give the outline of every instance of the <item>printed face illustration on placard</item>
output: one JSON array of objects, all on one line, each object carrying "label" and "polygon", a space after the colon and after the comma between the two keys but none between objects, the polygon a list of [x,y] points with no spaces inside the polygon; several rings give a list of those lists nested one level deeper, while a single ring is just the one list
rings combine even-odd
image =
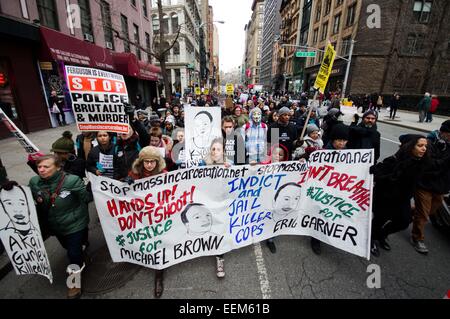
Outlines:
[{"label": "printed face illustration on placard", "polygon": [[0,201],[14,228],[20,231],[29,231],[31,228],[30,218],[30,214],[27,201],[25,192],[21,188],[17,187],[13,187],[10,191],[2,190],[0,193]]},{"label": "printed face illustration on placard", "polygon": [[202,204],[189,204],[184,210],[181,214],[181,218],[187,229],[188,234],[195,236],[199,236],[203,235],[211,230],[212,224],[212,216],[210,211]]},{"label": "printed face illustration on placard", "polygon": [[289,183],[281,186],[278,190],[275,195],[273,203],[273,214],[275,221],[286,217],[297,210],[301,196],[301,186],[297,184],[293,183]]},{"label": "printed face illustration on placard", "polygon": [[195,122],[195,133],[196,135],[205,136],[209,136],[211,132],[212,126],[212,119],[210,115],[205,112],[201,112],[199,113],[198,113],[194,120]]}]

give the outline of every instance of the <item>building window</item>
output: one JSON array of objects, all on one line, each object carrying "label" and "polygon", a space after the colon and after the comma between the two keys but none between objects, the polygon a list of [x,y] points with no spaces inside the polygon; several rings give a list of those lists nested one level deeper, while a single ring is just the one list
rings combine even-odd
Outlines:
[{"label": "building window", "polygon": [[325,5],[325,9],[324,16],[328,15],[330,13],[332,0],[326,0]]},{"label": "building window", "polygon": [[131,0],[131,4],[135,7],[136,7],[136,0]]},{"label": "building window", "polygon": [[327,38],[328,30],[328,22],[327,22],[323,24],[322,29],[322,33],[321,40],[325,40]]},{"label": "building window", "polygon": [[178,16],[176,13],[173,13],[171,16],[172,31],[173,33],[177,32],[179,27]]},{"label": "building window", "polygon": [[316,44],[318,41],[318,36],[319,30],[318,28],[314,30],[313,37],[313,44]]},{"label": "building window", "polygon": [[416,21],[417,21],[421,23],[428,23],[430,20],[431,15],[432,1],[414,1],[414,9],[413,7],[414,14]]},{"label": "building window", "polygon": [[150,37],[149,33],[145,32],[145,40],[147,52],[147,59],[150,64],[152,60],[150,52],[151,52]]},{"label": "building window", "polygon": [[140,40],[139,31],[139,27],[137,25],[133,24],[134,42],[135,42],[136,50],[136,56],[137,56],[140,61],[141,59]]},{"label": "building window", "polygon": [[325,47],[319,49],[323,51],[317,51],[317,56],[316,63],[318,64],[322,63],[323,58],[324,54]]},{"label": "building window", "polygon": [[142,0],[142,7],[143,13],[145,17],[148,17],[148,11],[147,4],[147,0]]},{"label": "building window", "polygon": [[89,1],[87,0],[79,0],[78,3],[79,3],[81,19],[81,23],[82,31],[84,35],[84,39],[88,41],[93,42],[93,31]]},{"label": "building window", "polygon": [[318,22],[320,20],[321,14],[321,10],[322,4],[320,0],[317,4],[316,13],[316,17],[315,22]]},{"label": "building window", "polygon": [[343,4],[344,0],[336,0],[336,7],[338,7]]},{"label": "building window", "polygon": [[161,32],[164,34],[168,34],[169,32],[169,16],[165,14],[163,17],[163,20],[161,26],[161,30],[162,28]]},{"label": "building window", "polygon": [[337,34],[339,32],[340,26],[341,14],[334,16],[333,34]]},{"label": "building window", "polygon": [[159,33],[160,28],[158,16],[156,15],[152,15],[152,27],[153,33],[154,35],[158,35]]},{"label": "building window", "polygon": [[112,29],[111,18],[110,7],[109,3],[103,0],[100,3],[103,28],[105,37],[105,40],[107,48],[114,50],[114,42]]},{"label": "building window", "polygon": [[129,34],[128,27],[128,22],[127,17],[126,17],[123,15],[121,15],[121,21],[122,37],[126,39],[123,40],[124,44],[124,52],[130,52]]},{"label": "building window", "polygon": [[20,0],[21,9],[22,15],[23,18],[28,19],[29,19],[29,15],[28,11],[27,4],[26,0]]},{"label": "building window", "polygon": [[342,40],[341,52],[341,56],[345,56],[344,57],[349,55],[351,43],[351,37],[347,37]]},{"label": "building window", "polygon": [[347,20],[346,25],[347,27],[353,25],[355,21],[356,9],[356,3],[354,4],[348,8],[347,16]]},{"label": "building window", "polygon": [[309,30],[306,30],[301,33],[300,42],[301,45],[306,45],[308,40]]},{"label": "building window", "polygon": [[425,39],[424,35],[420,34],[410,33],[407,38],[406,50],[406,54],[416,55],[417,54],[421,54],[424,48],[424,39]]},{"label": "building window", "polygon": [[54,0],[36,0],[37,4],[39,16],[40,23],[45,26],[59,31],[59,27],[57,15],[57,10],[56,5]]}]

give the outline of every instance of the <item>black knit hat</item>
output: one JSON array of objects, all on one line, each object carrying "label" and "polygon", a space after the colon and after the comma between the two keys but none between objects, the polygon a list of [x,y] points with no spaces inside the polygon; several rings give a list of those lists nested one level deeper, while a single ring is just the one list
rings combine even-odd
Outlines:
[{"label": "black knit hat", "polygon": [[414,140],[416,141],[422,138],[426,138],[425,136],[417,134],[404,134],[399,137],[399,142],[400,140],[401,145],[403,145]]},{"label": "black knit hat", "polygon": [[337,124],[332,130],[330,136],[331,141],[341,139],[344,140],[349,140],[349,128],[347,125],[343,124]]},{"label": "black knit hat", "polygon": [[442,123],[440,130],[440,132],[449,133],[450,133],[450,120],[446,120],[446,121]]},{"label": "black knit hat", "polygon": [[74,143],[72,139],[72,133],[69,131],[65,131],[62,135],[62,137],[58,139],[52,144],[52,148],[51,151],[53,152],[70,153],[74,151]]}]

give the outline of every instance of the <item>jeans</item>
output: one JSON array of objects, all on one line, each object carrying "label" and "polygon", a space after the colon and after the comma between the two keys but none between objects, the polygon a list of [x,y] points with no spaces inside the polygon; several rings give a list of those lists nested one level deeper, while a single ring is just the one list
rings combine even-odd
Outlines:
[{"label": "jeans", "polygon": [[52,113],[54,114],[57,121],[60,126],[63,124],[65,125],[66,123],[65,118],[65,114],[63,110],[60,110],[60,113]]},{"label": "jeans", "polygon": [[420,110],[419,113],[419,122],[423,122],[426,116],[426,114],[425,110]]},{"label": "jeans", "polygon": [[391,105],[390,114],[390,119],[395,119],[396,114],[397,110],[397,109],[396,107],[392,107]]},{"label": "jeans", "polygon": [[428,112],[427,111],[426,118],[425,122],[432,122],[432,114],[434,113]]},{"label": "jeans", "polygon": [[59,235],[56,236],[61,245],[66,249],[70,264],[76,264],[82,267],[83,265],[83,245],[88,245],[88,228],[84,229],[75,233],[63,236]]},{"label": "jeans", "polygon": [[421,189],[417,189],[414,195],[415,205],[415,209],[413,213],[413,221],[412,236],[413,240],[418,241],[424,241],[424,228],[427,222],[429,216],[434,214],[442,205],[443,195],[435,194],[428,191]]}]

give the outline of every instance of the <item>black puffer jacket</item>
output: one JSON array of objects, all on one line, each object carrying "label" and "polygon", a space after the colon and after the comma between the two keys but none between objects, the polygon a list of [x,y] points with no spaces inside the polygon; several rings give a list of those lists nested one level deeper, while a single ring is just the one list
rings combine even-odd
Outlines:
[{"label": "black puffer jacket", "polygon": [[377,129],[376,125],[370,128],[365,127],[363,123],[359,123],[361,124],[354,126],[350,126],[350,131],[349,140],[347,146],[348,149],[375,149],[375,163],[379,159],[380,155],[380,142],[381,136]]},{"label": "black puffer jacket", "polygon": [[121,180],[127,176],[128,172],[126,166],[124,162],[123,157],[119,157],[115,150],[115,144],[111,143],[108,147],[104,149],[101,145],[94,147],[90,152],[86,163],[86,167],[87,171],[96,174],[96,171],[99,170],[99,165],[103,163],[108,162],[112,159],[112,168],[104,167],[104,171],[101,176],[109,177],[117,180]]},{"label": "black puffer jacket", "polygon": [[447,194],[450,190],[450,143],[443,140],[440,136],[439,131],[434,131],[427,136],[429,152],[432,160],[427,166],[423,175],[419,182],[419,186],[420,188],[436,194]]}]

